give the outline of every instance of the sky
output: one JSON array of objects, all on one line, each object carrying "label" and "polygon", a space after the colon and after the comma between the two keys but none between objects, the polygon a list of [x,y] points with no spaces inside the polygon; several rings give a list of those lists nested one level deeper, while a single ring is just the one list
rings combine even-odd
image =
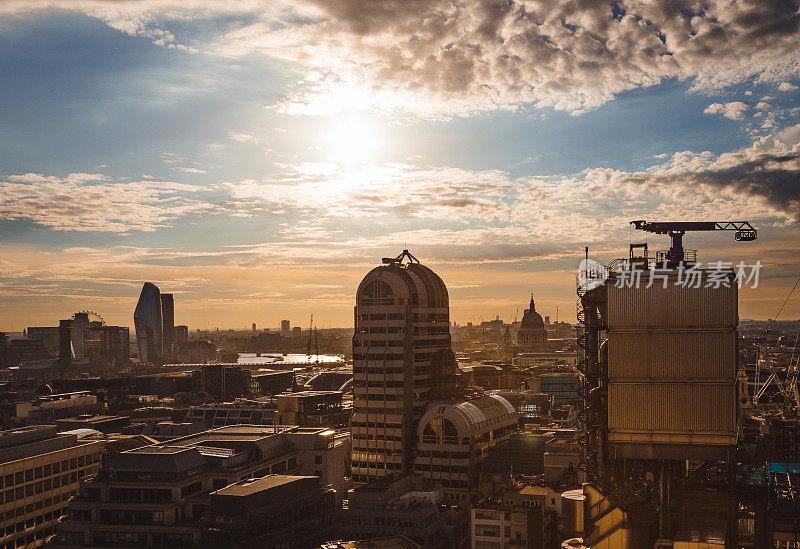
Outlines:
[{"label": "sky", "polygon": [[[759,230],[756,242],[736,242],[728,232],[688,234],[684,242],[704,262],[762,263],[758,287],[740,291],[741,318],[774,318],[800,271],[800,2],[788,0],[691,1],[341,0],[4,0],[0,12],[0,331],[54,324],[78,310],[97,311],[111,324],[129,325],[144,280],[175,294],[175,322],[195,328],[276,328],[282,318],[305,327],[312,313],[318,327],[352,327],[354,293],[361,278],[383,258],[407,249],[442,276],[451,294],[451,319],[461,323],[521,316],[532,292],[542,315],[575,322],[575,273],[588,245],[590,257],[605,263],[628,254],[628,244],[647,241],[651,250],[668,248],[668,238],[632,230],[630,220],[748,220]],[[780,318],[800,318],[800,294],[795,292]]]}]

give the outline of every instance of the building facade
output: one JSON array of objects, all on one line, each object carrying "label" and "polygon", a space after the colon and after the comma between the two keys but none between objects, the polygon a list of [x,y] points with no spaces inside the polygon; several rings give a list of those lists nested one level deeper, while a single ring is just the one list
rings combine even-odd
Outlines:
[{"label": "building facade", "polygon": [[354,481],[362,483],[393,473],[413,471],[417,437],[416,427],[430,401],[445,397],[453,389],[456,369],[449,331],[449,303],[447,290],[440,277],[405,250],[396,258],[384,258],[384,265],[375,268],[364,277],[356,292],[355,319],[355,333],[353,341],[354,384],[354,413],[351,420],[353,447],[352,463]]},{"label": "building facade", "polygon": [[493,395],[450,404],[431,404],[419,424],[417,431],[417,449],[414,466],[416,472],[441,484],[445,495],[449,500],[464,504],[470,501],[472,494],[477,492],[481,463],[491,448],[508,440],[509,436],[517,430],[518,415],[511,404],[501,396]]},{"label": "building facade", "polygon": [[162,338],[162,351],[164,355],[170,355],[172,352],[172,345],[175,339],[174,308],[174,298],[173,294],[162,293],[161,296]]},{"label": "building facade", "polygon": [[150,282],[145,282],[134,312],[134,319],[139,361],[143,363],[154,362],[162,351],[162,335],[163,331],[161,305],[161,296],[159,288]]},{"label": "building facade", "polygon": [[241,425],[215,429],[119,453],[103,465],[98,474],[81,486],[80,494],[69,502],[68,517],[59,524],[58,534],[49,540],[52,547],[118,547],[122,545],[145,547],[173,547],[203,544],[204,535],[203,518],[212,513],[211,493],[243,480],[259,478],[274,474],[302,474],[320,476],[321,485],[344,491],[344,467],[325,469],[325,464],[336,456],[344,464],[350,448],[331,430],[278,429],[263,426]]},{"label": "building facade", "polygon": [[52,534],[59,518],[65,513],[69,499],[77,494],[81,480],[96,473],[99,468],[101,442],[79,440],[75,434],[59,434],[54,426],[39,425],[0,432],[0,476],[3,488],[0,521],[0,547],[44,547],[46,537]]}]

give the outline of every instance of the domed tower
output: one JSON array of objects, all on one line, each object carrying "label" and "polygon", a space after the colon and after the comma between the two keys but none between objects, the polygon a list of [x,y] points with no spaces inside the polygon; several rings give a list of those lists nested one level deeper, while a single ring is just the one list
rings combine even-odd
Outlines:
[{"label": "domed tower", "polygon": [[432,270],[422,265],[406,250],[396,258],[383,258],[384,265],[375,268],[366,275],[357,289],[355,311],[355,332],[353,341],[354,389],[354,412],[351,420],[353,480],[361,484],[392,473],[413,471],[417,425],[430,401],[447,398],[454,389],[457,368],[451,346],[449,327],[449,299],[445,284]]},{"label": "domed tower", "polygon": [[517,341],[519,346],[524,348],[531,349],[543,346],[547,343],[548,337],[542,317],[536,311],[533,296],[531,294],[530,308],[525,310],[517,336]]}]

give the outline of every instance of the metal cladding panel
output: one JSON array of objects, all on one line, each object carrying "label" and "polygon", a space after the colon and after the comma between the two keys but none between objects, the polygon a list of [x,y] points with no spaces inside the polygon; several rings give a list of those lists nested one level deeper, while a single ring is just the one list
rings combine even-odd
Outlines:
[{"label": "metal cladding panel", "polygon": [[666,286],[662,280],[656,279],[648,289],[650,271],[641,271],[641,279],[639,283],[628,286],[617,273],[608,280],[608,312],[606,324],[610,330],[645,327],[664,328],[736,327],[738,319],[738,290],[731,271],[727,280],[728,287],[721,285],[714,287],[715,282],[709,270],[700,271],[699,288],[679,285],[679,280],[686,280],[686,274],[675,271],[666,271]]},{"label": "metal cladding panel", "polygon": [[672,440],[669,435],[679,435],[683,433],[702,434],[702,433],[734,435],[735,429],[735,385],[731,383],[610,383],[609,388],[609,403],[608,416],[610,433],[613,439],[614,432],[642,432],[667,435],[665,439]]},{"label": "metal cladding panel", "polygon": [[686,332],[670,331],[648,332],[608,332],[609,358],[609,369],[608,374],[611,380],[635,380],[672,381],[687,380],[734,381],[736,373],[736,332],[732,330],[727,332],[702,332],[696,331]]}]

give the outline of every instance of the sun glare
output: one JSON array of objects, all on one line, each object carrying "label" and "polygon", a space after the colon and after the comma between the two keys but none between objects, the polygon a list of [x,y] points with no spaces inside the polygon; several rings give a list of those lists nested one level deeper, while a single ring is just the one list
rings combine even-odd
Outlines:
[{"label": "sun glare", "polygon": [[327,160],[349,164],[362,164],[373,160],[380,149],[380,135],[375,125],[362,117],[354,115],[336,119],[330,126],[327,137]]}]

